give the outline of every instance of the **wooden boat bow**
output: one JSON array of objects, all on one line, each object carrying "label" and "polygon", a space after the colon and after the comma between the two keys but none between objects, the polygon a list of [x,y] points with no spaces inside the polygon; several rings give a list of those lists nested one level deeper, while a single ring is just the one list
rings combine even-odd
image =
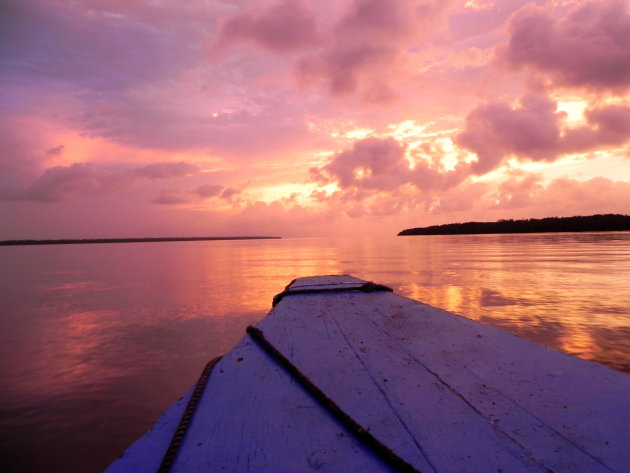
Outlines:
[{"label": "wooden boat bow", "polygon": [[[594,473],[627,472],[630,459],[630,376],[603,366],[556,352],[505,332],[429,306],[382,289],[370,292],[356,289],[367,282],[350,276],[324,276],[299,279],[291,283],[270,314],[256,326],[266,340],[353,420],[417,471],[442,473],[479,472],[555,472]],[[285,369],[273,359],[248,335],[215,366],[171,471],[180,472],[203,471],[253,472],[391,472],[396,468],[360,441]],[[156,425],[108,469],[106,473],[155,472],[187,402],[187,396],[164,413]]]}]

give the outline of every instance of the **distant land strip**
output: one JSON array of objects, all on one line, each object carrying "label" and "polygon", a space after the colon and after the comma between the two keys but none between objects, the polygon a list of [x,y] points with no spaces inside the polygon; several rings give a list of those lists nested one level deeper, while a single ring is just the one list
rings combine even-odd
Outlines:
[{"label": "distant land strip", "polygon": [[273,239],[280,239],[283,237],[273,236],[233,236],[229,237],[168,237],[146,238],[124,238],[102,239],[65,239],[33,240],[12,240],[0,241],[0,246],[31,245],[45,245],[68,244],[85,244],[108,243],[136,243],[159,242],[194,241],[236,240],[250,240]]},{"label": "distant land strip", "polygon": [[491,234],[524,233],[576,232],[630,231],[630,216],[618,214],[598,214],[590,216],[558,217],[551,217],[539,219],[507,220],[501,220],[494,222],[476,222],[456,223],[406,229],[398,233],[398,236],[419,235],[443,235],[466,234]]}]

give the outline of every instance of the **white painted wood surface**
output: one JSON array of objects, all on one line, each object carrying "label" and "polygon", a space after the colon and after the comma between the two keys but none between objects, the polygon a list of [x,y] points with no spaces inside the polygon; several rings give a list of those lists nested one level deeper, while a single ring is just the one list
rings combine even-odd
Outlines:
[{"label": "white painted wood surface", "polygon": [[[423,473],[499,472],[510,473],[527,472],[628,473],[630,464],[630,376],[540,346],[502,331],[387,292],[347,292],[288,295],[258,326],[267,338],[321,389],[380,440]],[[173,471],[282,472],[385,472],[391,470],[349,434],[247,336],[214,369]],[[109,467],[108,473],[156,471],[186,402],[186,398],[169,409],[151,430]],[[290,288],[356,287],[364,282],[348,275],[297,279]]]}]

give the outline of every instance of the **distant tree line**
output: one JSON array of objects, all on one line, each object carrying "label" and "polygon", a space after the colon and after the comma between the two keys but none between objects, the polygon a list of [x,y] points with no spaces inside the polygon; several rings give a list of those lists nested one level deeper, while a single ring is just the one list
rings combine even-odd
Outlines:
[{"label": "distant tree line", "polygon": [[456,223],[406,229],[400,232],[397,236],[414,235],[440,235],[463,234],[489,234],[522,233],[574,232],[621,231],[630,231],[630,216],[618,214],[599,214],[590,216],[558,217],[552,217],[539,219],[507,220],[501,220],[494,222],[476,222]]},{"label": "distant tree line", "polygon": [[282,237],[266,236],[239,236],[235,237],[168,237],[146,238],[125,238],[103,239],[70,239],[28,240],[12,240],[0,241],[0,246],[27,245],[40,245],[63,244],[84,244],[107,243],[134,243],[186,241],[201,241],[224,240],[242,240],[265,239],[278,239]]}]

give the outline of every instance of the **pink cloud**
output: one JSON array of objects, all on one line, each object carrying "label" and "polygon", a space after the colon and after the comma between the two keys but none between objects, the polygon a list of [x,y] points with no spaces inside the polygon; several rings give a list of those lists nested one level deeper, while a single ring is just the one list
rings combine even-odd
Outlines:
[{"label": "pink cloud", "polygon": [[498,167],[509,156],[540,161],[552,161],[563,154],[584,152],[603,147],[623,144],[630,140],[630,107],[615,105],[588,110],[585,114],[587,125],[571,129],[563,129],[564,113],[558,112],[556,102],[546,97],[533,94],[525,94],[521,99],[520,106],[513,108],[504,101],[496,101],[478,106],[466,116],[465,129],[456,138],[457,144],[476,153],[478,160],[472,164],[472,170],[477,174],[484,174]]},{"label": "pink cloud", "polygon": [[48,149],[45,154],[47,155],[45,156],[59,156],[62,154],[65,147],[64,145],[59,145]]},{"label": "pink cloud", "polygon": [[411,47],[424,35],[442,21],[442,16],[450,5],[450,1],[394,0],[355,0],[350,5],[349,9],[332,28],[329,42],[317,52],[303,57],[296,65],[296,76],[302,85],[321,84],[333,95],[342,95],[351,94],[360,90],[365,100],[373,102],[381,102],[388,101],[395,96],[393,84],[401,68],[404,54]]},{"label": "pink cloud", "polygon": [[63,200],[68,194],[88,194],[102,192],[108,187],[102,175],[94,164],[88,163],[76,163],[70,166],[57,166],[47,169],[32,185],[26,194],[26,199],[31,200],[49,202],[54,202]]},{"label": "pink cloud", "polygon": [[298,63],[296,73],[299,81],[305,84],[322,82],[333,95],[353,93],[358,89],[360,81],[367,79],[371,80],[370,76],[377,76],[378,70],[382,72],[393,66],[398,54],[396,49],[377,45],[365,44],[343,48],[338,46],[318,55],[307,56]]},{"label": "pink cloud", "polygon": [[533,208],[553,214],[564,215],[572,215],[594,213],[602,213],[603,211],[611,213],[627,213],[630,206],[630,182],[614,181],[601,177],[596,177],[586,181],[579,181],[568,178],[562,178],[552,181],[543,191],[536,195]]},{"label": "pink cloud", "polygon": [[[248,94],[252,72],[220,69],[207,64],[203,44],[214,29],[218,17],[226,7],[218,2],[122,2],[114,0],[75,2],[33,0],[29,2],[8,0],[0,18],[3,50],[0,60],[0,86],[11,94],[3,111],[8,115],[39,114],[77,132],[136,147],[173,150],[208,148],[214,152],[242,158],[257,150],[273,153],[293,147],[309,132],[292,111],[276,111],[278,106],[264,106],[272,99],[257,86],[255,98]],[[228,116],[213,116],[222,109],[234,111]],[[199,74],[198,83],[189,84],[185,80]],[[244,78],[242,83],[233,84],[236,76]],[[263,60],[257,70],[269,68]],[[247,94],[246,105],[239,101]],[[243,133],[250,139],[242,140]],[[234,104],[235,93],[239,102]]]},{"label": "pink cloud", "polygon": [[195,173],[199,168],[184,162],[174,163],[154,163],[138,168],[122,171],[112,171],[88,162],[84,163],[77,163],[67,166],[55,166],[47,169],[29,185],[20,189],[16,188],[3,193],[3,198],[9,200],[29,200],[45,202],[57,202],[65,200],[72,195],[105,194],[128,187],[139,180],[145,179],[152,180],[161,180],[181,177]]},{"label": "pink cloud", "polygon": [[[50,120],[80,133],[137,148],[168,150],[203,149],[235,161],[269,158],[300,149],[318,140],[304,123],[302,106],[286,96],[287,86],[283,84],[260,85],[259,77],[277,73],[277,64],[253,53],[244,61],[230,62],[229,67],[219,64],[208,64],[204,48],[208,36],[215,33],[218,18],[234,8],[219,2],[122,2],[118,1],[54,2],[41,1],[25,2],[9,0],[10,7],[0,19],[6,27],[0,28],[3,39],[0,85],[13,87],[23,93],[8,101],[16,110],[3,110],[14,116],[28,111],[32,115],[41,114]],[[288,27],[295,27],[286,15],[309,13],[295,2],[288,2],[285,18]],[[303,31],[304,24],[297,22],[298,31]],[[273,19],[273,9],[264,18]],[[285,3],[276,3],[278,9]]]},{"label": "pink cloud", "polygon": [[359,42],[372,41],[384,44],[398,44],[416,36],[418,24],[423,20],[432,18],[440,8],[439,2],[410,0],[355,0],[344,17],[336,25],[334,32],[337,38],[342,38],[347,42],[354,41]]},{"label": "pink cloud", "polygon": [[152,203],[156,204],[165,205],[176,205],[188,203],[190,202],[190,199],[178,194],[175,194],[167,192],[163,192],[152,200]]},{"label": "pink cloud", "polygon": [[165,179],[184,176],[196,172],[199,167],[183,162],[163,162],[161,163],[152,163],[142,167],[129,171],[129,175],[150,179]]},{"label": "pink cloud", "polygon": [[500,183],[490,197],[490,206],[503,209],[512,209],[525,207],[535,204],[535,196],[545,189],[541,183],[542,179],[540,175],[534,174],[527,174],[516,172],[512,177]]},{"label": "pink cloud", "polygon": [[217,185],[210,184],[206,184],[197,188],[196,193],[203,198],[214,197],[219,195],[223,189],[223,186],[216,184]]},{"label": "pink cloud", "polygon": [[[329,163],[319,168],[310,169],[313,179],[324,183],[335,182],[345,191],[344,199],[361,200],[370,197],[379,192],[394,193],[407,183],[421,190],[438,189],[445,189],[456,185],[463,181],[470,173],[468,165],[458,165],[455,170],[447,171],[441,170],[439,157],[435,157],[433,166],[421,160],[412,169],[405,155],[406,147],[393,138],[378,138],[372,137],[355,142],[352,147],[331,157]],[[314,199],[322,199],[321,194],[314,193]]]},{"label": "pink cloud", "polygon": [[63,145],[49,146],[34,130],[37,122],[26,119],[22,116],[10,116],[7,112],[6,116],[0,116],[0,177],[20,173],[30,173],[48,156],[62,153]]},{"label": "pink cloud", "polygon": [[[486,34],[503,26],[505,22],[513,13],[524,5],[531,2],[531,0],[501,0],[500,3],[494,2],[489,2],[484,6],[479,6],[476,8],[471,8],[463,6],[456,10],[448,17],[448,21],[451,32],[456,38],[461,39]],[[535,3],[545,3],[545,0],[535,0]]]},{"label": "pink cloud", "polygon": [[313,13],[304,6],[303,2],[294,0],[281,0],[271,5],[263,7],[256,5],[227,19],[222,26],[219,35],[218,48],[222,49],[232,43],[246,41],[250,41],[266,49],[281,52],[304,48],[317,43],[320,39],[317,30]]},{"label": "pink cloud", "polygon": [[583,215],[593,213],[626,213],[630,205],[630,183],[621,181],[614,181],[601,177],[592,178],[586,181],[579,181],[566,177],[555,179],[545,186],[541,184],[537,176],[516,176],[499,185],[498,192],[490,193],[486,207],[504,212],[508,211],[514,216],[527,216],[531,217]]},{"label": "pink cloud", "polygon": [[476,203],[486,195],[489,189],[490,185],[482,182],[475,183],[454,187],[443,192],[433,194],[427,197],[424,203],[424,207],[433,214],[446,214],[460,212],[469,212],[474,208]]},{"label": "pink cloud", "polygon": [[630,85],[630,17],[625,0],[601,0],[578,4],[568,15],[555,19],[552,9],[529,4],[513,15],[508,23],[509,39],[507,44],[499,47],[496,51],[499,62],[510,67],[518,68],[525,67],[549,74],[558,85],[616,90],[627,89]]},{"label": "pink cloud", "polygon": [[229,199],[234,196],[239,194],[241,191],[237,189],[233,188],[225,188],[221,194],[221,198],[225,199]]},{"label": "pink cloud", "polygon": [[[244,206],[240,212],[232,217],[230,225],[239,234],[252,234],[252,230],[269,235],[279,235],[291,237],[307,234],[320,236],[329,235],[331,231],[338,232],[340,223],[339,218],[342,214],[337,208],[315,209],[295,204],[288,204],[277,200],[269,203],[258,201]],[[356,230],[356,224],[353,229]]]},{"label": "pink cloud", "polygon": [[409,175],[409,166],[404,157],[405,147],[393,139],[368,138],[355,143],[352,149],[344,151],[333,157],[331,161],[320,170],[313,170],[315,174],[320,176],[324,175],[328,176],[338,183],[343,188],[355,187],[379,190],[391,190],[407,182]]},{"label": "pink cloud", "polygon": [[555,156],[560,135],[560,120],[564,115],[556,111],[556,104],[548,98],[532,94],[528,94],[522,97],[520,107],[513,109],[506,102],[498,101],[479,106],[467,116],[465,130],[457,136],[456,143],[477,153],[478,161],[472,165],[472,170],[478,174],[486,173],[497,167],[505,157],[514,154],[525,156],[535,160],[552,160]]},{"label": "pink cloud", "polygon": [[[263,91],[255,91],[256,98],[242,108],[223,113],[197,115],[189,110],[171,109],[160,102],[141,100],[133,98],[115,100],[118,106],[89,112],[81,117],[77,124],[91,134],[134,147],[164,150],[204,150],[216,153],[229,160],[240,161],[276,157],[280,154],[304,148],[316,142],[318,138],[304,123],[302,111],[290,101],[280,101],[271,93],[267,94]],[[201,95],[199,100],[206,100],[205,96]]]},{"label": "pink cloud", "polygon": [[630,106],[614,105],[610,106],[598,108],[586,111],[585,115],[588,125],[586,126],[568,130],[563,138],[561,146],[562,150],[566,152],[574,152],[585,151],[605,146],[611,146],[622,145],[630,140]]},{"label": "pink cloud", "polygon": [[172,205],[178,205],[211,198],[218,198],[226,200],[230,200],[233,196],[237,195],[242,191],[230,187],[226,188],[218,184],[204,184],[191,191],[172,189],[162,190],[151,202],[155,204]]},{"label": "pink cloud", "polygon": [[439,221],[446,222],[477,220],[495,220],[503,218],[533,218],[555,216],[568,216],[601,213],[626,213],[630,205],[630,183],[622,181],[614,181],[601,177],[580,181],[566,177],[555,179],[545,184],[541,175],[515,171],[511,176],[497,184],[485,182],[466,183],[450,189],[444,192],[432,193],[416,204],[416,211],[420,213],[422,205],[426,213]]}]

